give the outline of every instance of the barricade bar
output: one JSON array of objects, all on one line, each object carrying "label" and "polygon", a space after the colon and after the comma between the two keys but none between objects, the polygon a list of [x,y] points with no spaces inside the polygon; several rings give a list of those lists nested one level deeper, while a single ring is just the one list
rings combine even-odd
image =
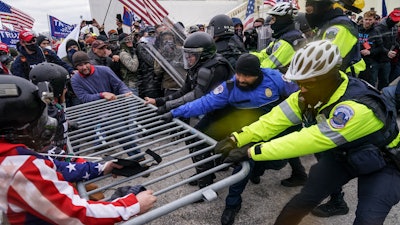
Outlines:
[{"label": "barricade bar", "polygon": [[[88,199],[90,195],[102,191],[106,198],[102,200],[107,201],[118,187],[136,185],[142,185],[149,189],[153,190],[158,199],[156,205],[151,211],[131,219],[122,224],[143,224],[162,216],[201,199],[210,200],[214,199],[218,190],[228,187],[246,177],[250,170],[248,162],[242,163],[242,169],[239,173],[223,178],[218,171],[230,166],[230,164],[221,164],[199,174],[194,175],[196,166],[219,159],[220,155],[213,155],[193,164],[191,158],[204,153],[212,151],[216,141],[177,118],[169,122],[161,120],[161,116],[156,113],[156,107],[144,104],[144,100],[134,95],[130,96],[119,95],[116,100],[108,101],[103,99],[71,107],[66,109],[67,119],[79,123],[79,129],[68,133],[67,144],[69,153],[80,156],[101,157],[103,162],[106,156],[137,160],[142,166],[151,165],[148,169],[129,177],[120,176],[114,179],[110,174],[85,182],[81,182],[77,185],[80,196]],[[217,177],[213,184],[200,190],[187,184],[212,173]],[[149,155],[145,153],[148,148],[160,156],[163,160],[159,164]],[[85,185],[90,183],[96,183],[100,188],[86,192]],[[199,149],[192,153],[188,152],[191,147]]]}]

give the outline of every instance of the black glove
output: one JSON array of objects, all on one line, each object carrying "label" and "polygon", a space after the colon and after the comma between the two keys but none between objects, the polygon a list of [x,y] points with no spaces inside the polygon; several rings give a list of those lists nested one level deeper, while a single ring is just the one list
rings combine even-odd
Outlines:
[{"label": "black glove", "polygon": [[136,195],[141,192],[146,190],[146,188],[144,186],[140,185],[136,185],[132,186],[125,186],[117,188],[110,198],[110,201],[112,201],[118,198],[123,197],[131,193],[135,194]]},{"label": "black glove", "polygon": [[214,149],[214,153],[219,154],[221,153],[223,158],[227,157],[230,151],[236,148],[237,148],[237,144],[232,140],[233,139],[229,136],[224,139],[220,141],[216,144]]},{"label": "black glove", "polygon": [[222,159],[224,163],[236,163],[244,161],[248,159],[248,145],[245,145],[245,146],[231,150],[226,158],[224,156]]},{"label": "black glove", "polygon": [[173,118],[173,116],[171,112],[169,112],[164,114],[163,114],[160,119],[165,121],[166,122],[171,122]]},{"label": "black glove", "polygon": [[158,107],[157,112],[158,115],[161,115],[167,113],[169,110],[168,111],[165,105],[161,105],[163,106]]},{"label": "black glove", "polygon": [[79,129],[79,124],[77,122],[73,121],[68,121],[68,130],[70,131],[74,131]]}]

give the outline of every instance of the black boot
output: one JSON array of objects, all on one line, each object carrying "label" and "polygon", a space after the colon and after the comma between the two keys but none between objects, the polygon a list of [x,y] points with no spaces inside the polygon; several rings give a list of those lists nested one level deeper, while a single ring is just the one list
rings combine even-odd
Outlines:
[{"label": "black boot", "polygon": [[343,198],[344,194],[343,192],[338,195],[331,195],[331,199],[326,203],[318,206],[312,210],[312,214],[319,217],[330,217],[336,215],[344,215],[348,213],[349,209],[346,202],[345,202]]},{"label": "black boot", "polygon": [[282,185],[286,187],[293,187],[302,186],[306,183],[307,179],[307,174],[303,173],[305,174],[292,174],[291,177],[287,178],[288,179],[281,180],[281,185]]},{"label": "black boot", "polygon": [[227,207],[225,208],[221,217],[221,224],[224,225],[232,225],[234,222],[236,214],[240,211],[241,207],[241,205],[240,205],[236,207]]}]

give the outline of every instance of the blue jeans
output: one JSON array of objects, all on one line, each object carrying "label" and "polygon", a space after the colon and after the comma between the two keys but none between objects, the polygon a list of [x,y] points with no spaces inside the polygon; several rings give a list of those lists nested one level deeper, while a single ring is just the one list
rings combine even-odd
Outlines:
[{"label": "blue jeans", "polygon": [[358,203],[355,220],[353,224],[360,225],[371,225],[382,224],[392,207],[398,203],[400,199],[400,172],[396,169],[394,165],[389,164],[378,170],[365,175],[356,174],[354,170],[346,160],[341,160],[330,151],[321,157],[317,163],[311,167],[308,180],[303,189],[288,202],[281,212],[274,225],[292,225],[299,224],[303,217],[304,217],[324,199],[354,178],[358,176]]}]

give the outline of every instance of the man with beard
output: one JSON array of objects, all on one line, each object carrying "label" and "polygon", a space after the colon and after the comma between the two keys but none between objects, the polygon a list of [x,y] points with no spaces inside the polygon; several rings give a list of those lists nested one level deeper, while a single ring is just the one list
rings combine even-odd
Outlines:
[{"label": "man with beard", "polygon": [[[327,196],[357,177],[358,185],[358,203],[355,218],[353,224],[358,225],[383,224],[385,219],[392,207],[398,203],[400,198],[400,170],[392,151],[397,149],[388,147],[397,145],[399,130],[397,126],[394,110],[387,101],[378,91],[362,80],[348,76],[343,72],[339,70],[342,59],[338,47],[326,40],[320,40],[308,44],[303,48],[298,50],[293,58],[284,78],[295,81],[301,90],[294,93],[267,114],[261,116],[259,120],[233,133],[215,146],[216,153],[222,153],[225,163],[233,162],[237,163],[250,158],[256,161],[275,161],[310,154],[320,154],[320,159],[311,167],[308,180],[300,192],[291,199],[282,210],[274,225],[298,225],[304,217]],[[288,128],[301,124],[305,127],[300,130],[271,140]],[[249,148],[250,143],[256,143]]]},{"label": "man with beard", "polygon": [[346,15],[345,15],[343,10],[347,9],[359,14],[364,6],[364,0],[342,0],[338,1],[334,0],[306,0],[306,19],[312,29],[316,30],[314,40],[320,40],[322,39],[329,40],[339,48],[343,61],[340,70],[351,76],[358,76],[358,74],[366,69],[366,65],[360,54],[360,49],[358,43],[358,26]]},{"label": "man with beard", "polygon": [[279,69],[282,73],[286,72],[288,66],[296,50],[300,48],[305,44],[306,40],[303,36],[302,32],[295,28],[294,16],[297,14],[297,9],[293,7],[291,3],[286,2],[282,2],[277,4],[268,11],[268,13],[271,17],[270,21],[269,23],[273,32],[272,36],[275,40],[269,44],[267,48],[259,52],[252,53],[257,56],[261,63],[261,68],[266,68]]},{"label": "man with beard", "polygon": [[[282,74],[277,70],[260,68],[260,63],[257,57],[251,54],[246,53],[238,58],[236,65],[236,75],[231,79],[224,82],[208,94],[200,98],[179,107],[164,115],[164,118],[181,117],[188,118],[206,114],[195,127],[215,140],[219,141],[231,133],[238,130],[242,127],[255,121],[261,116],[267,113],[292,93],[298,90],[297,85],[282,79]],[[228,195],[226,199],[226,207],[221,218],[222,225],[233,224],[235,216],[241,208],[241,194],[244,190],[247,183],[251,176],[259,177],[267,169],[279,170],[286,165],[287,160],[280,160],[272,162],[263,162],[256,164],[251,161],[250,163],[252,171],[246,178],[230,187]],[[237,165],[232,173],[236,173],[241,170],[241,166]],[[211,153],[205,153],[204,158],[209,157]]]}]

